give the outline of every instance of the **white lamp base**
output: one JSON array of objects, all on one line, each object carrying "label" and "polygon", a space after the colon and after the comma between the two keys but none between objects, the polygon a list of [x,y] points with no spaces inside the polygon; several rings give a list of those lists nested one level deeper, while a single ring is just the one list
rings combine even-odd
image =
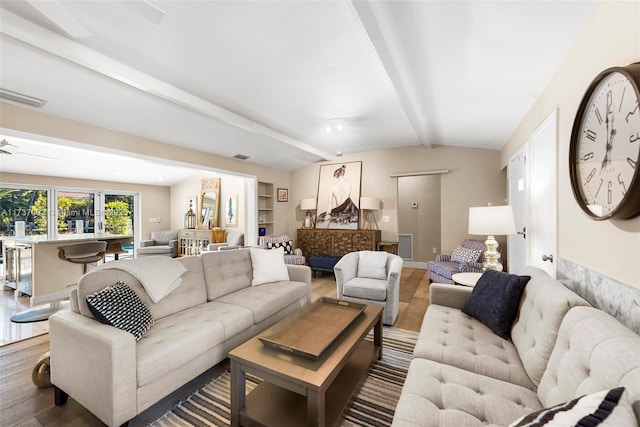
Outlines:
[{"label": "white lamp base", "polygon": [[503,266],[499,261],[501,256],[498,250],[499,244],[495,239],[493,235],[489,235],[485,242],[485,246],[483,267],[483,271],[489,269],[499,271],[503,271]]}]

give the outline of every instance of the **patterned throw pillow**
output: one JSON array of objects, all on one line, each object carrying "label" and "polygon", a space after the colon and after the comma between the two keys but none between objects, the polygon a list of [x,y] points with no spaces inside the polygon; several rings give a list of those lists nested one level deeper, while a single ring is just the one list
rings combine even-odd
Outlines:
[{"label": "patterned throw pillow", "polygon": [[637,425],[631,406],[622,396],[625,391],[624,386],[610,390],[606,390],[583,396],[579,398],[528,414],[513,422],[509,427],[526,427],[537,426],[544,427],[579,426],[583,427],[608,426],[630,426]]},{"label": "patterned throw pillow", "polygon": [[267,249],[276,249],[280,247],[284,248],[284,253],[285,255],[289,255],[293,254],[293,242],[294,241],[290,240],[286,242],[268,242],[267,245]]},{"label": "patterned throw pillow", "polygon": [[479,259],[481,254],[482,254],[482,250],[466,248],[461,246],[457,246],[454,250],[451,256],[451,261],[460,262],[475,262]]},{"label": "patterned throw pillow", "polygon": [[149,310],[134,291],[129,286],[120,280],[115,285],[107,287],[98,292],[85,296],[89,309],[96,319],[102,323],[113,326],[133,334],[136,340],[139,341],[155,322]]}]

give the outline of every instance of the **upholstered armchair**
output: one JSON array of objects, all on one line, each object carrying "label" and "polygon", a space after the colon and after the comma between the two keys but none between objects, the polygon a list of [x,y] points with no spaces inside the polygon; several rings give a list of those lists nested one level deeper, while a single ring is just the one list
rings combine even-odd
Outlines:
[{"label": "upholstered armchair", "polygon": [[212,243],[208,245],[208,250],[211,251],[227,250],[232,249],[238,249],[244,247],[244,233],[233,231],[226,231],[226,243]]},{"label": "upholstered armchair", "polygon": [[485,247],[484,242],[478,240],[466,239],[461,246],[456,247],[451,255],[441,254],[436,255],[436,260],[427,262],[428,271],[428,275],[430,282],[453,284],[452,275],[457,273],[468,272],[482,272],[483,254]]},{"label": "upholstered armchair", "polygon": [[168,256],[174,258],[178,256],[178,231],[152,231],[151,234],[150,239],[141,241],[140,246],[137,251],[137,256],[140,257],[161,255],[162,256]]},{"label": "upholstered armchair", "polygon": [[337,298],[368,304],[374,303],[383,306],[383,323],[387,325],[393,325],[398,315],[399,309],[399,285],[403,262],[402,257],[383,251],[361,251],[349,253],[343,256],[334,267],[337,287]]},{"label": "upholstered armchair", "polygon": [[301,249],[293,247],[293,242],[290,236],[286,235],[274,235],[270,236],[265,236],[261,238],[262,247],[265,249],[275,249],[281,247],[283,247],[285,251],[284,260],[285,258],[285,264],[302,265],[306,265],[306,260]]}]

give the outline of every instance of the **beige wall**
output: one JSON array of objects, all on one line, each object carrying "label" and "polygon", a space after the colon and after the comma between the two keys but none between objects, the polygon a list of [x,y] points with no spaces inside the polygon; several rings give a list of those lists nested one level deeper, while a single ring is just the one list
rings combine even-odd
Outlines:
[{"label": "beige wall", "polygon": [[[398,186],[398,232],[402,234],[413,234],[413,261],[424,262],[435,259],[436,254],[440,253],[441,229],[441,175],[434,175],[397,177]],[[416,207],[412,206],[415,201]]]},{"label": "beige wall", "polygon": [[[468,207],[473,206],[483,206],[490,202],[496,205],[506,204],[506,172],[500,170],[500,152],[496,150],[477,149],[437,146],[429,151],[420,145],[395,149],[360,153],[341,157],[339,162],[362,161],[361,196],[380,197],[383,208],[376,215],[383,240],[397,240],[398,230],[397,200],[397,178],[391,178],[389,174],[447,169],[451,172],[441,175],[441,244],[443,253],[449,253],[467,237],[482,238],[484,236],[471,236],[467,235],[468,223]],[[299,206],[300,198],[317,198],[320,162],[291,172],[290,203],[294,203],[295,208],[289,230],[290,234],[295,235],[295,230],[302,226],[305,212],[300,211]],[[389,223],[381,222],[384,215],[389,216]],[[340,163],[333,161],[322,164]],[[500,241],[504,246],[504,240]]]},{"label": "beige wall", "polygon": [[554,108],[559,108],[558,181],[558,255],[564,258],[636,287],[640,287],[640,217],[628,220],[592,221],[579,209],[571,190],[568,167],[568,155],[571,130],[577,109],[585,90],[592,80],[600,71],[613,66],[621,66],[640,61],[640,2],[623,2],[605,1],[585,32],[577,41],[575,45],[542,94],[522,121],[501,152],[501,165],[506,165],[510,157]]},{"label": "beige wall", "polygon": [[[141,240],[149,237],[151,231],[171,229],[170,212],[170,188],[166,186],[156,186],[88,180],[83,180],[44,176],[4,173],[0,173],[0,184],[31,185],[54,187],[66,187],[92,190],[140,192],[141,217],[140,232]],[[160,223],[147,223],[148,217],[157,217],[161,219]]]}]

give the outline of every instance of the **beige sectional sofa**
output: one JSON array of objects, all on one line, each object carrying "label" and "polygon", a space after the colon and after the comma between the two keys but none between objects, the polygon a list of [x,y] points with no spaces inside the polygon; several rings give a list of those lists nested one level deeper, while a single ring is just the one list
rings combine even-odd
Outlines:
[{"label": "beige sectional sofa", "polygon": [[575,399],[581,396],[621,386],[627,388],[615,416],[602,425],[616,426],[637,425],[631,407],[640,397],[640,337],[609,315],[593,307],[538,268],[528,267],[521,274],[532,276],[521,295],[518,313],[512,326],[510,340],[501,338],[481,322],[460,311],[471,294],[472,288],[446,284],[431,284],[429,306],[425,315],[414,354],[393,421],[393,426],[505,426],[532,412]]},{"label": "beige sectional sofa", "polygon": [[[252,286],[252,260],[249,249],[231,251],[205,252],[198,256],[184,257],[177,260],[188,269],[182,276],[182,284],[156,304],[152,302],[139,281],[126,271],[115,269],[100,269],[83,276],[71,296],[71,308],[57,313],[50,318],[51,381],[56,388],[56,404],[63,404],[68,394],[111,427],[121,425],[200,374],[225,359],[230,350],[311,301],[311,271],[307,266],[286,265],[290,279]],[[137,343],[132,333],[96,321],[87,305],[86,296],[120,281],[126,282],[150,310],[155,323]]]}]

